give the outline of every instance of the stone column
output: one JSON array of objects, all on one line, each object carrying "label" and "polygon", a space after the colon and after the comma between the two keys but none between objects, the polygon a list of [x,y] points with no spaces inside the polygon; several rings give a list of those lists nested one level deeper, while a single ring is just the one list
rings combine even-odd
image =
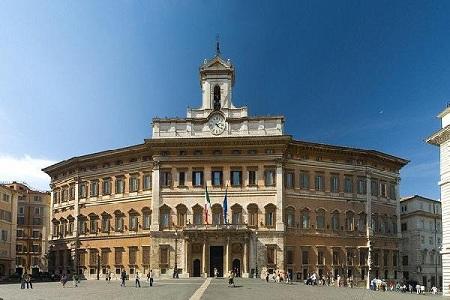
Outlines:
[{"label": "stone column", "polygon": [[160,196],[160,163],[157,159],[153,161],[152,184],[152,218],[151,231],[159,231],[159,218]]},{"label": "stone column", "polygon": [[367,219],[366,234],[367,239],[368,257],[367,262],[368,266],[367,270],[366,287],[368,289],[370,289],[370,285],[371,261],[371,250],[370,252],[371,244],[372,227],[371,212],[371,178],[370,173],[367,172],[366,175],[366,208]]},{"label": "stone column", "polygon": [[206,259],[206,251],[207,243],[205,238],[203,242],[202,253],[202,264],[203,276],[206,277],[207,277]]},{"label": "stone column", "polygon": [[230,239],[228,236],[226,239],[225,257],[225,262],[224,275],[225,277],[230,268],[229,261],[230,263],[230,251],[229,249]]},{"label": "stone column", "polygon": [[[245,277],[249,277],[248,274],[248,239],[246,238],[245,237],[244,242],[243,260],[242,276]],[[244,275],[245,274],[247,275]]]},{"label": "stone column", "polygon": [[283,172],[282,161],[281,159],[276,162],[276,204],[277,208],[276,213],[276,230],[279,231],[284,231],[284,224],[283,219],[284,221],[283,198]]},{"label": "stone column", "polygon": [[75,178],[75,190],[74,209],[74,215],[75,213],[74,219],[74,229],[73,236],[77,237],[78,235],[78,231],[79,213],[80,215],[79,208],[79,190],[80,180],[79,178]]},{"label": "stone column", "polygon": [[190,268],[189,258],[189,254],[190,250],[189,248],[190,244],[188,239],[186,238],[184,241],[185,246],[184,249],[184,266],[185,272],[189,278],[190,273],[189,266]]}]

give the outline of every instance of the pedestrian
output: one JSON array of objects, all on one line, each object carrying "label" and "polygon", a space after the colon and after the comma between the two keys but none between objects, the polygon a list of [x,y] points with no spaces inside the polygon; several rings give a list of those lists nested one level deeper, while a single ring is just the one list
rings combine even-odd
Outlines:
[{"label": "pedestrian", "polygon": [[235,286],[234,281],[234,275],[233,271],[229,271],[228,274],[228,286],[232,286],[231,285],[234,287]]},{"label": "pedestrian", "polygon": [[125,287],[126,273],[126,271],[124,270],[122,270],[121,275],[121,282],[120,286],[122,287]]},{"label": "pedestrian", "polygon": [[139,274],[137,271],[136,273],[135,286],[140,288],[141,287],[140,283],[140,279]]},{"label": "pedestrian", "polygon": [[216,268],[214,268],[213,274],[214,272],[214,276],[217,280],[218,276],[218,269]]},{"label": "pedestrian", "polygon": [[27,289],[29,284],[31,290],[32,288],[33,290],[32,283],[32,278],[31,274],[27,274]]},{"label": "pedestrian", "polygon": [[21,289],[25,289],[25,274],[22,274],[21,277],[21,283],[20,287]]},{"label": "pedestrian", "polygon": [[63,274],[61,278],[62,287],[65,288],[65,284],[67,283],[67,279],[66,274]]},{"label": "pedestrian", "polygon": [[74,287],[78,287],[78,276],[79,275],[75,274],[73,276],[73,283]]},{"label": "pedestrian", "polygon": [[266,273],[266,281],[268,284],[269,280],[269,273]]},{"label": "pedestrian", "polygon": [[149,273],[148,274],[150,288],[153,284],[153,273],[151,269]]}]

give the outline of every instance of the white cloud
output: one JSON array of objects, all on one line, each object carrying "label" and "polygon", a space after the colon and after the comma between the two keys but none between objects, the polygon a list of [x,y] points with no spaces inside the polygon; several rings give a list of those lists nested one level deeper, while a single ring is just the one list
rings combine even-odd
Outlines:
[{"label": "white cloud", "polygon": [[15,157],[0,153],[0,182],[10,181],[26,182],[30,187],[39,189],[40,190],[49,190],[50,177],[48,175],[41,171],[41,169],[55,163],[54,161],[38,158],[34,158],[28,155],[24,155],[23,157]]}]

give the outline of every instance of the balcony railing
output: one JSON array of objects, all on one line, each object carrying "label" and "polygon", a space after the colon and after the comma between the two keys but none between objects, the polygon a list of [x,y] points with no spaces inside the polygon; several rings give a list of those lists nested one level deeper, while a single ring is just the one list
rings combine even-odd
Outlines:
[{"label": "balcony railing", "polygon": [[246,224],[219,224],[215,225],[211,224],[201,224],[197,225],[193,224],[189,224],[184,227],[184,230],[248,230],[249,226]]}]

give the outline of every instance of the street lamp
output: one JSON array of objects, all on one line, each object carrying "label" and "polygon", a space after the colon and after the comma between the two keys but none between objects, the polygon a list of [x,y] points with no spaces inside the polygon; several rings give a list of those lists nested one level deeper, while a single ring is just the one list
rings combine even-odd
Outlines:
[{"label": "street lamp", "polygon": [[255,231],[255,259],[256,257],[255,266],[255,278],[258,278],[258,258],[257,245],[257,241],[258,231]]},{"label": "street lamp", "polygon": [[173,278],[179,278],[178,274],[177,259],[177,249],[178,233],[176,228],[175,235],[175,264],[174,269]]}]

